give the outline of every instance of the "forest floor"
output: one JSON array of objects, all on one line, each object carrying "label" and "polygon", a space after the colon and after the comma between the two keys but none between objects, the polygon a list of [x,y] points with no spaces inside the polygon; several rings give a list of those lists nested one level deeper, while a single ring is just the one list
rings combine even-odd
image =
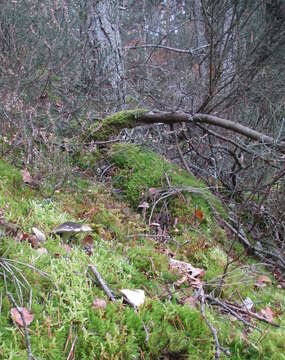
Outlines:
[{"label": "forest floor", "polygon": [[[0,240],[1,247],[0,312],[0,359],[22,360],[31,356],[35,359],[86,359],[215,359],[285,359],[285,303],[284,290],[278,281],[278,275],[268,271],[255,259],[248,256],[242,247],[222,225],[228,211],[203,183],[153,153],[131,146],[115,145],[109,153],[113,166],[103,171],[100,183],[92,177],[73,176],[65,187],[48,195],[34,185],[32,175],[15,168],[4,161],[0,160]],[[68,242],[50,232],[57,226],[68,221],[90,224],[92,230],[88,235],[79,233]],[[145,297],[138,306],[123,298],[121,289],[142,290]],[[94,265],[114,297],[113,301],[90,270],[90,265]],[[33,235],[33,227],[45,234],[45,240]],[[21,314],[17,316],[17,306],[21,307]],[[22,315],[27,323],[24,327]]]}]

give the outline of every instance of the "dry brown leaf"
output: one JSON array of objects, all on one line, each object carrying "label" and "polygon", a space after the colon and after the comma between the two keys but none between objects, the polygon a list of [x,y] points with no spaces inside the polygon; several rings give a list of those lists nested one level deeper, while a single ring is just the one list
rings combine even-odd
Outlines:
[{"label": "dry brown leaf", "polygon": [[197,219],[201,222],[203,220],[204,216],[202,211],[200,210],[195,210],[195,215]]},{"label": "dry brown leaf", "polygon": [[180,261],[170,258],[169,261],[170,265],[170,269],[174,269],[178,270],[179,273],[183,274],[187,273],[193,277],[194,278],[203,277],[205,273],[205,270],[200,268],[197,268],[193,267],[190,263],[185,263],[187,262]]},{"label": "dry brown leaf", "polygon": [[192,287],[196,288],[200,288],[203,284],[201,279],[200,278],[204,276],[206,270],[202,269],[193,267],[191,264],[173,259],[169,258],[170,269],[176,270],[181,274],[183,275],[182,279],[179,280],[175,283],[179,286],[183,283],[185,282],[185,278],[186,276],[188,282]]},{"label": "dry brown leaf", "polygon": [[271,279],[267,276],[266,275],[262,275],[258,277],[256,283],[255,281],[255,286],[259,288],[263,288],[264,287],[268,284],[272,284],[272,283]]},{"label": "dry brown leaf", "polygon": [[[11,316],[12,320],[20,326],[22,327],[24,326],[21,315],[18,311],[17,308],[12,308],[10,311]],[[34,315],[29,312],[26,308],[22,307],[19,308],[23,315],[26,325],[29,326],[33,320],[34,319]]]},{"label": "dry brown leaf", "polygon": [[28,170],[27,169],[23,169],[22,171],[21,169],[22,178],[24,183],[31,184],[33,183],[33,180]]},{"label": "dry brown leaf", "polygon": [[16,240],[19,241],[25,241],[29,239],[29,234],[27,233],[22,232],[18,232],[17,237],[16,235]]},{"label": "dry brown leaf", "polygon": [[82,241],[82,246],[86,246],[87,245],[92,247],[93,245],[94,240],[92,235],[88,234],[89,235],[86,235]]},{"label": "dry brown leaf", "polygon": [[31,235],[30,237],[29,235],[28,242],[31,244],[32,248],[35,248],[39,247],[40,243],[37,238],[36,235]]}]

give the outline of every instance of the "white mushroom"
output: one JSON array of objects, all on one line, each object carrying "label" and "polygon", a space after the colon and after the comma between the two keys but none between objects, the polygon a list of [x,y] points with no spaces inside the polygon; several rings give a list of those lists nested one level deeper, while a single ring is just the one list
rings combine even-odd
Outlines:
[{"label": "white mushroom", "polygon": [[83,224],[72,222],[65,222],[54,229],[51,233],[60,235],[64,240],[69,240],[70,238],[78,233],[83,232],[87,232],[92,231],[92,228],[87,224]]}]

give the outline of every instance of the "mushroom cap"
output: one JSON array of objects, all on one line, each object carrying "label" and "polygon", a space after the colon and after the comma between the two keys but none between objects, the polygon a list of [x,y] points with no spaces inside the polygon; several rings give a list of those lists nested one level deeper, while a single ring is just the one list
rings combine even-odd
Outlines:
[{"label": "mushroom cap", "polygon": [[75,233],[91,231],[92,230],[89,224],[83,224],[72,222],[66,222],[56,227],[52,232],[52,233],[57,234],[61,234],[66,233],[75,234]]}]

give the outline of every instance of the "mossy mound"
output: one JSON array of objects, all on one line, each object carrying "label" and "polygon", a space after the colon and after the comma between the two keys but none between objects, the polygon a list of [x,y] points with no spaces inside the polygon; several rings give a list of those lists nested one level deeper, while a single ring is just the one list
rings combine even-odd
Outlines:
[{"label": "mossy mound", "polygon": [[162,157],[155,153],[131,144],[114,144],[110,151],[110,158],[119,170],[113,180],[113,186],[122,189],[124,197],[134,208],[137,208],[140,202],[147,199],[149,190],[151,188],[159,190],[163,189],[167,190],[169,186],[173,189],[177,189],[177,193],[183,196],[176,196],[174,201],[170,201],[170,207],[172,207],[173,216],[178,216],[186,218],[193,214],[194,209],[200,209],[206,217],[210,214],[212,208],[216,208],[225,217],[225,212],[220,202],[210,191],[206,184],[180,168],[175,164],[171,163]]}]

